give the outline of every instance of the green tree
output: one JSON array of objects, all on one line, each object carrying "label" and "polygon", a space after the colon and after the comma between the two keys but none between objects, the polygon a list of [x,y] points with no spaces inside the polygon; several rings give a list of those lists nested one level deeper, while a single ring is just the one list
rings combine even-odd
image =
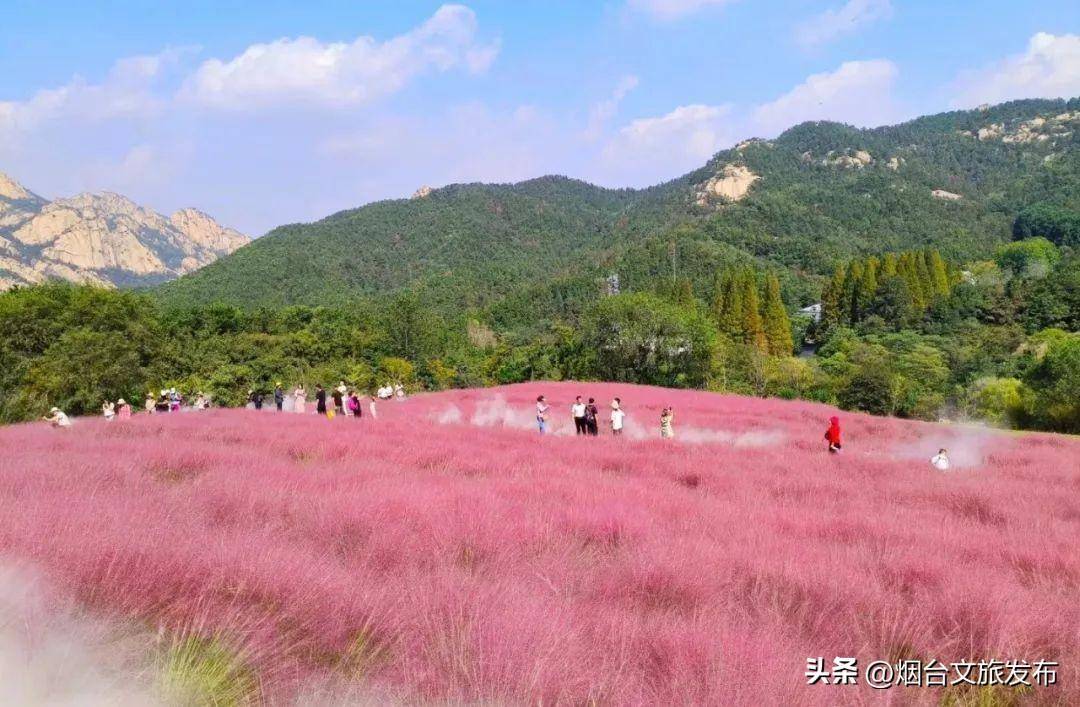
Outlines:
[{"label": "green tree", "polygon": [[647,293],[632,293],[603,298],[587,312],[582,327],[581,341],[588,375],[603,379],[678,387],[703,386],[709,381],[716,344],[716,331],[709,321],[695,310],[686,310]]},{"label": "green tree", "polygon": [[842,305],[846,273],[842,265],[836,264],[832,277],[824,289],[822,295],[822,329],[827,332],[845,323],[842,309]]},{"label": "green tree", "polygon": [[1036,237],[1001,245],[995,253],[995,261],[1001,270],[1009,272],[1014,277],[1024,279],[1042,278],[1047,275],[1060,258],[1060,254],[1057,248],[1048,239]]},{"label": "green tree", "polygon": [[763,325],[767,343],[768,352],[775,356],[791,356],[794,350],[791,322],[781,297],[779,281],[774,273],[769,273],[766,279],[765,297],[763,308]]},{"label": "green tree", "polygon": [[1031,391],[1026,407],[1026,412],[1037,425],[1046,429],[1063,432],[1080,433],[1080,334],[1072,334],[1052,341],[1037,364],[1030,369],[1024,377],[1024,383]]}]

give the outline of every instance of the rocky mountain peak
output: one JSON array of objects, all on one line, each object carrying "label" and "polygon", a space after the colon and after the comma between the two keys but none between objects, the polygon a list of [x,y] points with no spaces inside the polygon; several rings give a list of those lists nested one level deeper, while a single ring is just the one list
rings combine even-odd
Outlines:
[{"label": "rocky mountain peak", "polygon": [[0,197],[12,200],[21,200],[38,199],[39,197],[27,190],[20,184],[10,177],[2,172],[0,172]]},{"label": "rocky mountain peak", "polygon": [[216,223],[211,217],[194,209],[182,209],[168,218],[115,192],[84,193],[50,202],[41,199],[8,177],[0,176],[0,240],[0,291],[14,284],[31,284],[50,278],[109,285],[155,282],[174,278],[203,266],[249,242],[246,236]]}]

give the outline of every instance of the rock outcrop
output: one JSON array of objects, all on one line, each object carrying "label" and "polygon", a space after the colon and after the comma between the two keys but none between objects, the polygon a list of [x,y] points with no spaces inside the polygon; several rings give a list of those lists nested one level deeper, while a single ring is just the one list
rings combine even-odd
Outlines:
[{"label": "rock outcrop", "polygon": [[702,184],[697,185],[695,196],[695,203],[700,206],[707,206],[715,202],[728,203],[737,201],[744,198],[754,183],[759,180],[760,176],[754,173],[745,165],[727,164],[712,177]]},{"label": "rock outcrop", "polygon": [[[874,163],[873,157],[868,151],[847,148],[839,151],[831,149],[820,161],[820,165],[850,169],[862,169]],[[815,159],[811,151],[806,151],[799,157],[802,162],[808,164],[813,163]]]},{"label": "rock outcrop", "polygon": [[931,195],[935,198],[950,201],[958,201],[962,199],[961,195],[940,189],[936,189],[931,192]]},{"label": "rock outcrop", "polygon": [[1051,116],[1040,116],[1027,120],[1008,124],[1002,123],[995,123],[970,131],[961,131],[961,134],[974,137],[981,141],[999,140],[1007,144],[1051,143],[1070,138],[1080,120],[1080,110]]},{"label": "rock outcrop", "polygon": [[18,284],[30,284],[53,278],[104,285],[118,285],[167,280],[199,268],[247,243],[250,239],[234,230],[223,227],[205,214],[193,209],[183,209],[168,218],[115,193],[85,194],[49,202],[27,190],[9,177],[0,174],[0,290]]},{"label": "rock outcrop", "polygon": [[420,199],[428,197],[434,191],[432,187],[425,185],[423,185],[415,191],[411,198],[414,199]]}]

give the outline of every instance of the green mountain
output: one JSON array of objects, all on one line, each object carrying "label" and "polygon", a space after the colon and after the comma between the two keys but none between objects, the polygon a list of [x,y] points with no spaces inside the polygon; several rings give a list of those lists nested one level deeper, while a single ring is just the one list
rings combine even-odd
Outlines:
[{"label": "green mountain", "polygon": [[510,185],[456,184],[408,199],[384,201],[335,214],[314,223],[282,226],[228,256],[155,290],[167,304],[188,305],[220,301],[245,307],[334,304],[411,289],[444,313],[480,312],[501,328],[511,328],[574,313],[581,302],[597,298],[609,274],[618,274],[622,290],[647,290],[662,282],[688,279],[696,290],[710,287],[717,268],[748,262],[777,270],[788,306],[812,301],[837,262],[863,255],[933,246],[948,258],[963,261],[990,257],[999,244],[1009,239],[1019,211],[1037,205],[1080,212],[1080,99],[1019,101],[981,109],[928,116],[895,126],[864,130],[829,122],[802,123],[772,140],[750,140],[714,156],[705,166],[676,180],[644,190],[606,189],[568,178],[550,176]]}]

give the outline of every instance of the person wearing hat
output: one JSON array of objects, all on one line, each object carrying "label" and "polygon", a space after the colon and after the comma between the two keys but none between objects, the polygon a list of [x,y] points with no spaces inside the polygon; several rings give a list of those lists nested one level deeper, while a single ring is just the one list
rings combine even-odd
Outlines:
[{"label": "person wearing hat", "polygon": [[132,413],[130,405],[121,397],[116,404],[116,409],[117,419],[124,420],[130,419]]},{"label": "person wearing hat", "polygon": [[51,426],[55,428],[66,428],[71,427],[71,422],[67,415],[57,407],[52,407],[49,415],[42,418],[44,420],[50,422]]},{"label": "person wearing hat", "polygon": [[282,413],[285,394],[283,390],[282,384],[279,380],[276,384],[273,395],[277,411]]}]

